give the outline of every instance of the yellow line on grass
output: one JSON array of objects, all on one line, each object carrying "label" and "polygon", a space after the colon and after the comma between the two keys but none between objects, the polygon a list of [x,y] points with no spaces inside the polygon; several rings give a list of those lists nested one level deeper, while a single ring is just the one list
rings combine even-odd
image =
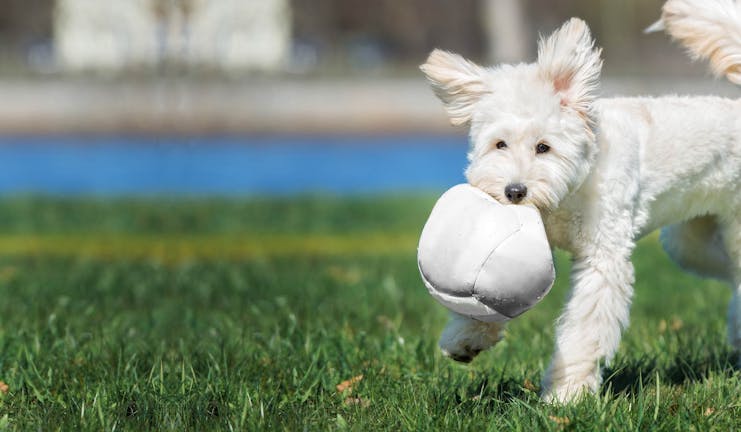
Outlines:
[{"label": "yellow line on grass", "polygon": [[248,259],[264,257],[297,256],[387,255],[413,254],[419,237],[409,234],[378,233],[328,234],[315,235],[285,234],[275,235],[253,234],[211,234],[182,236],[176,235],[143,235],[73,233],[69,234],[0,234],[0,256],[43,256],[76,257],[107,259],[151,259],[165,261],[185,261],[193,259]]}]

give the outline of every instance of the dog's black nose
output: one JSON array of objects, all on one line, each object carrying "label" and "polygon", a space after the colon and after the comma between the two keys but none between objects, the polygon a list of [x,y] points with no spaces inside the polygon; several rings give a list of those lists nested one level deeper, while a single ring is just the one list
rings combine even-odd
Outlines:
[{"label": "dog's black nose", "polygon": [[526,197],[527,193],[527,188],[524,184],[518,183],[513,183],[505,186],[505,195],[512,203],[516,204]]}]

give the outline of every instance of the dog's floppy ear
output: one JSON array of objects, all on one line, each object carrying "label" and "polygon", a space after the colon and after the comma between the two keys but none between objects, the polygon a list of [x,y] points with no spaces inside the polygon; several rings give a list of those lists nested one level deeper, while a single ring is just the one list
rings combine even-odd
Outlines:
[{"label": "dog's floppy ear", "polygon": [[542,78],[553,84],[554,89],[561,99],[562,106],[573,109],[583,115],[587,115],[598,90],[602,61],[600,57],[601,49],[595,47],[588,27],[584,21],[576,18],[572,18],[564,24],[548,38],[539,40],[537,64]]},{"label": "dog's floppy ear", "polygon": [[425,73],[439,99],[443,102],[452,124],[457,126],[469,123],[473,112],[474,106],[484,94],[488,93],[488,89],[483,79],[484,75],[484,69],[456,54],[436,49],[429,56],[425,64],[421,65],[420,69]]}]

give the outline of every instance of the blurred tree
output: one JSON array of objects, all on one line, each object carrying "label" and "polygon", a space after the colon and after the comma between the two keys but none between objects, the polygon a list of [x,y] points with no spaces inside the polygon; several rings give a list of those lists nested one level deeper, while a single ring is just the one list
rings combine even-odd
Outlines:
[{"label": "blurred tree", "polygon": [[298,44],[310,46],[316,50],[319,61],[332,63],[349,61],[351,66],[365,68],[368,62],[420,62],[432,48],[439,47],[455,51],[474,58],[482,57],[484,41],[481,27],[478,22],[480,0],[459,0],[455,1],[441,0],[380,0],[372,2],[365,0],[292,0],[294,34]]},{"label": "blurred tree", "polygon": [[663,0],[420,0],[379,0],[372,2],[365,0],[291,0],[293,11],[293,25],[296,47],[308,49],[318,65],[331,64],[363,70],[376,65],[418,63],[433,48],[437,47],[458,52],[477,61],[522,61],[534,59],[537,35],[547,35],[571,16],[581,17],[588,22],[600,45],[604,47],[614,70],[634,73],[652,65],[659,66],[669,62],[686,62],[675,49],[667,48],[666,38],[642,35],[642,30],[659,16]]},{"label": "blurred tree", "polygon": [[53,64],[52,33],[52,15],[54,0],[3,0],[0,16],[0,71],[5,73],[23,71],[30,66],[37,70],[49,70]]},{"label": "blurred tree", "polygon": [[36,39],[50,38],[52,33],[52,13],[54,0],[3,0],[2,9],[2,13],[0,13],[0,41],[5,44],[15,44],[30,41]]},{"label": "blurred tree", "polygon": [[482,25],[486,31],[488,50],[488,59],[493,62],[518,62],[528,58],[533,50],[531,40],[533,39],[530,30],[529,16],[526,12],[526,2],[519,0],[483,0]]}]

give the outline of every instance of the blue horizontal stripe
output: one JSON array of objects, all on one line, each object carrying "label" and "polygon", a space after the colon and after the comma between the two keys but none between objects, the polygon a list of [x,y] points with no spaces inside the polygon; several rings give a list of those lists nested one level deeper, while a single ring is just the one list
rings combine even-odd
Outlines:
[{"label": "blue horizontal stripe", "polygon": [[0,137],[0,193],[7,194],[35,193],[57,195],[148,195],[171,194],[194,195],[238,195],[318,193],[348,194],[416,190],[441,190],[463,181],[467,146],[465,138],[449,136],[337,137],[272,137],[215,137],[193,138],[127,137]]}]

